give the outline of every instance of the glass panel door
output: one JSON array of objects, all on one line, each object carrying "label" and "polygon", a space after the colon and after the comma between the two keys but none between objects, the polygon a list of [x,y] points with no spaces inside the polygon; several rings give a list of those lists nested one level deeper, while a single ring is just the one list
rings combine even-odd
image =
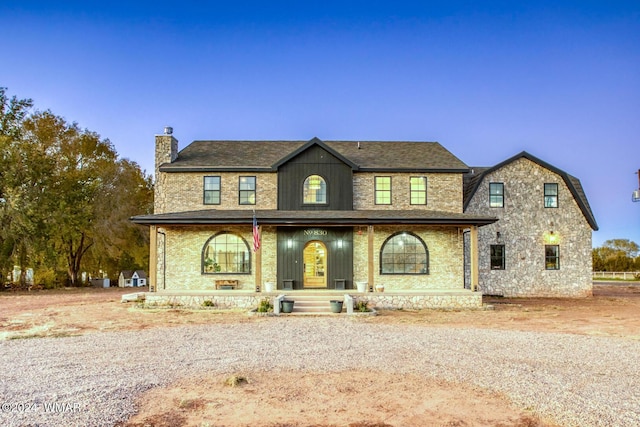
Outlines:
[{"label": "glass panel door", "polygon": [[326,269],[326,246],[321,241],[311,241],[306,244],[303,251],[304,266],[303,279],[304,283],[303,284],[304,288],[327,288]]}]

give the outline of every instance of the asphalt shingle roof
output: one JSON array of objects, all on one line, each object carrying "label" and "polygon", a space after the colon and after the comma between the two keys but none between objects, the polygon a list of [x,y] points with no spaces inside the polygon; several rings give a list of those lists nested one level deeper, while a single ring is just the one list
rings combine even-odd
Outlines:
[{"label": "asphalt shingle roof", "polygon": [[244,170],[265,171],[273,171],[281,161],[305,146],[314,144],[325,145],[353,164],[360,170],[374,171],[378,170],[391,171],[444,171],[466,172],[469,168],[459,159],[437,142],[377,141],[322,141],[315,138],[310,141],[195,141],[180,151],[176,160],[169,164],[162,165],[160,169],[164,172]]}]

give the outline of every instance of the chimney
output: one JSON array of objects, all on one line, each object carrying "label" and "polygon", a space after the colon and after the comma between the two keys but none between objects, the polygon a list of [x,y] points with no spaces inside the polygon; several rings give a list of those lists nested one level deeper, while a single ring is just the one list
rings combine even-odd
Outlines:
[{"label": "chimney", "polygon": [[173,128],[169,126],[165,126],[163,135],[155,135],[155,145],[154,202],[154,213],[163,213],[166,207],[166,201],[164,195],[164,173],[160,171],[160,167],[164,164],[172,163],[178,158],[178,140],[173,137]]},{"label": "chimney", "polygon": [[164,134],[160,135],[156,135],[155,139],[156,145],[155,158],[155,162],[156,174],[160,166],[165,163],[171,163],[176,160],[178,153],[178,140],[173,137],[173,128],[167,125],[164,129]]}]

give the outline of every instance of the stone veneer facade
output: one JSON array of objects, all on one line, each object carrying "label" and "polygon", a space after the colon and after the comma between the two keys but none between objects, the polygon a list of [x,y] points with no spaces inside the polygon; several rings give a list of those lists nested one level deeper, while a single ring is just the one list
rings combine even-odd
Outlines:
[{"label": "stone veneer facade", "polygon": [[[368,282],[369,286],[384,284],[385,293],[356,294],[358,299],[367,299],[374,308],[476,308],[482,305],[482,293],[509,296],[585,296],[591,294],[591,228],[562,177],[556,173],[526,158],[521,158],[505,165],[485,176],[464,212],[497,217],[499,222],[478,228],[479,284],[481,293],[465,290],[465,248],[469,235],[464,228],[455,226],[373,225],[373,261],[369,262],[369,230],[367,226],[353,228],[353,282]],[[156,237],[156,294],[148,301],[199,307],[206,298],[220,308],[245,308],[254,306],[266,295],[254,292],[266,282],[277,282],[277,226],[261,226],[261,270],[257,271],[256,254],[251,253],[251,272],[246,274],[202,274],[202,251],[207,241],[218,232],[226,231],[239,235],[251,246],[252,226],[158,226]],[[160,172],[160,166],[177,158],[178,142],[172,135],[158,135],[156,139],[156,173],[154,214],[214,209],[219,210],[278,210],[278,172]],[[463,173],[357,172],[353,173],[353,210],[403,210],[463,213]],[[414,233],[425,242],[429,255],[429,275],[396,275],[380,273],[380,251],[385,241],[393,234],[402,231]],[[237,202],[239,176],[256,176],[256,205],[241,205]],[[221,204],[203,205],[203,180],[205,176],[221,176]],[[392,205],[375,205],[375,176],[390,176],[392,180]],[[410,205],[410,180],[411,176],[425,176],[427,180],[427,205]],[[549,243],[552,229],[560,249],[560,270],[545,270],[544,246]],[[505,186],[505,208],[489,208],[489,182],[503,182]],[[491,270],[489,256],[491,244],[504,244],[506,249],[506,269]],[[559,208],[544,208],[543,183],[559,183]],[[238,290],[216,291],[215,280],[239,280]]]},{"label": "stone veneer facade", "polygon": [[[479,228],[479,287],[484,294],[496,294],[511,297],[575,297],[592,295],[592,256],[592,230],[578,204],[560,175],[526,158],[520,158],[486,175],[466,208],[466,212],[491,215],[499,218],[499,222]],[[492,270],[490,266],[490,248],[491,244],[505,244],[505,270]],[[504,208],[489,208],[489,186],[491,182],[504,183]],[[545,245],[559,245],[560,255],[560,270],[545,270]],[[544,208],[544,183],[558,183],[558,208]]]}]

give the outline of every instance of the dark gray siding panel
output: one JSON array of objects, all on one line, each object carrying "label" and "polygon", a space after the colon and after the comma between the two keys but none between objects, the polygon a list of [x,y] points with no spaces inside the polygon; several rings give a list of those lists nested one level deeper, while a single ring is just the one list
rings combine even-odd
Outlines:
[{"label": "dark gray siding panel", "polygon": [[[352,168],[319,146],[312,146],[279,168],[278,173],[278,209],[285,210],[353,210],[353,187]],[[322,176],[327,184],[327,191],[328,203],[321,205],[303,205],[302,201],[303,193],[302,189],[304,180],[309,176],[315,174]]]},{"label": "dark gray siding panel", "polygon": [[[307,227],[303,228],[291,227],[279,227],[277,235],[277,263],[278,289],[282,289],[284,280],[294,280],[294,289],[303,289],[303,249],[308,242],[316,240],[323,242],[327,248],[327,288],[334,289],[336,279],[344,279],[346,289],[353,289],[353,229],[348,227]],[[326,231],[326,234],[309,234],[308,230],[319,230]],[[339,248],[339,241],[343,243]],[[291,241],[291,247],[288,246]]]}]

